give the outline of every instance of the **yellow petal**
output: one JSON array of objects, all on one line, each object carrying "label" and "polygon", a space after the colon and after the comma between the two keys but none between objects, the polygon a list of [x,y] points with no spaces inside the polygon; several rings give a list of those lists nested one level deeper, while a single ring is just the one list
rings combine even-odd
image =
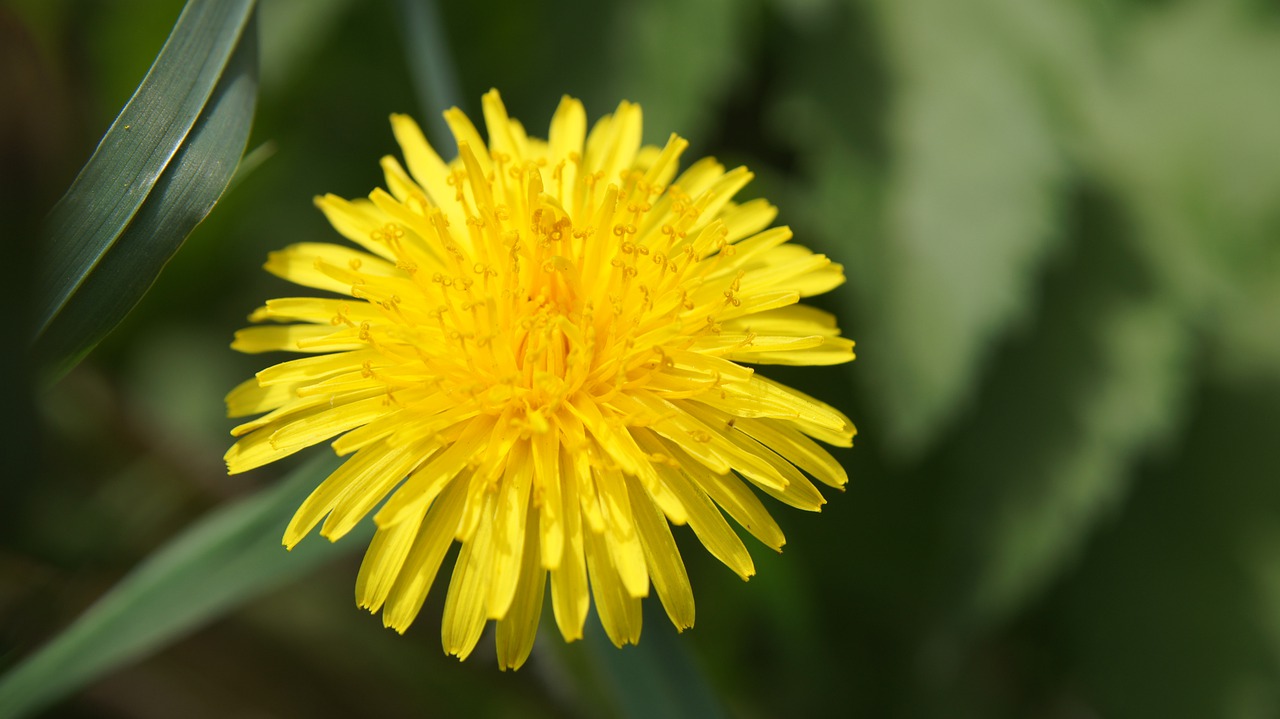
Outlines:
[{"label": "yellow petal", "polygon": [[[561,100],[551,120],[548,137],[550,154],[553,161],[569,157],[572,153],[582,154],[586,128],[586,116],[581,102],[566,95]],[[566,179],[566,183],[572,184],[572,180]]]},{"label": "yellow petal", "polygon": [[512,124],[499,94],[496,89],[492,89],[482,97],[482,112],[488,133],[491,156],[501,152],[515,160],[520,160],[519,146],[512,130]]},{"label": "yellow petal", "polygon": [[783,457],[825,484],[837,488],[843,488],[848,480],[847,473],[841,464],[827,451],[800,432],[788,427],[783,423],[773,420],[740,419],[735,422],[735,428],[742,431],[775,450]]},{"label": "yellow petal", "polygon": [[723,176],[725,168],[713,158],[707,157],[697,161],[684,171],[675,181],[672,186],[677,188],[688,196],[696,197],[710,187]]},{"label": "yellow petal", "polygon": [[397,142],[400,146],[409,170],[417,184],[426,191],[434,205],[442,207],[454,197],[455,192],[448,184],[448,171],[445,164],[427,141],[416,121],[406,115],[394,114],[391,117],[392,130]]},{"label": "yellow petal", "polygon": [[761,363],[774,353],[804,350],[821,346],[826,338],[819,336],[774,336],[751,333],[723,333],[701,337],[695,340],[691,348],[696,351],[727,358],[732,361]]},{"label": "yellow petal", "polygon": [[633,475],[652,474],[648,460],[629,434],[614,417],[606,418],[602,415],[598,402],[583,398],[569,406],[583,421],[584,426],[590,429],[598,444],[612,460],[626,472]]},{"label": "yellow petal", "polygon": [[409,174],[394,156],[386,155],[381,158],[380,165],[383,170],[387,189],[394,198],[400,202],[411,202],[418,198],[424,203],[430,201],[424,190]]},{"label": "yellow petal", "polygon": [[364,448],[348,459],[313,491],[297,510],[285,531],[282,543],[290,550],[319,523],[349,490],[360,487],[364,482],[374,482],[385,470],[393,473],[415,460],[407,452],[391,450],[381,445]]},{"label": "yellow petal", "polygon": [[271,435],[270,442],[278,451],[285,452],[315,444],[342,432],[361,426],[386,415],[401,411],[401,407],[389,401],[386,396],[376,396],[341,404],[335,404],[319,412],[302,414],[279,424],[283,425]]},{"label": "yellow petal", "polygon": [[638,598],[648,596],[649,579],[643,552],[637,532],[624,477],[619,470],[606,467],[597,469],[595,475],[606,523],[605,541],[614,567],[629,596]]},{"label": "yellow petal", "polygon": [[459,143],[459,156],[467,170],[467,187],[471,192],[471,196],[480,212],[485,215],[492,216],[496,210],[493,195],[493,189],[488,179],[489,170],[480,163],[481,154],[487,155],[482,145],[477,148],[464,142]]},{"label": "yellow petal", "polygon": [[359,396],[386,395],[388,388],[388,383],[362,368],[330,376],[319,381],[299,386],[296,392],[299,401],[319,401],[337,404]]},{"label": "yellow petal", "polygon": [[548,138],[550,161],[552,168],[551,185],[568,208],[576,215],[582,211],[581,205],[574,204],[574,189],[580,185],[577,181],[582,157],[586,126],[585,112],[579,100],[564,96],[552,118]]},{"label": "yellow petal", "polygon": [[[321,535],[334,542],[345,535],[379,503],[418,465],[427,459],[435,448],[419,444],[406,447],[383,444],[385,457],[378,463],[377,469],[366,472],[363,476],[356,478],[337,500],[321,528]],[[412,521],[415,513],[411,513],[405,521]],[[429,502],[431,498],[424,498],[423,504]],[[377,445],[367,445],[365,451]]]},{"label": "yellow petal", "polygon": [[270,325],[245,328],[237,331],[231,347],[238,351],[251,354],[273,351],[320,352],[351,351],[363,348],[367,345],[350,328],[337,329],[331,326],[310,324],[298,325]]},{"label": "yellow petal", "polygon": [[[479,639],[486,621],[486,599],[489,585],[493,578],[493,523],[483,522],[478,527],[471,539],[463,544],[456,561],[445,603],[442,627],[442,644],[446,653],[464,659],[471,653]],[[487,514],[493,511],[493,495],[489,494],[485,509]]]},{"label": "yellow petal", "polygon": [[225,400],[227,408],[227,417],[234,418],[256,414],[273,410],[295,399],[296,384],[277,384],[265,387],[260,385],[256,377],[241,383],[228,394]]},{"label": "yellow petal", "polygon": [[580,511],[588,531],[599,534],[606,530],[605,517],[602,503],[599,496],[597,479],[594,472],[595,467],[604,464],[599,460],[594,445],[578,452],[574,456],[574,470]]},{"label": "yellow petal", "polygon": [[620,647],[626,644],[634,644],[639,641],[642,623],[641,600],[630,595],[619,576],[613,562],[611,553],[606,545],[604,537],[591,532],[584,532],[588,570],[596,609],[606,634],[615,646]]},{"label": "yellow petal", "polygon": [[412,508],[413,504],[423,496],[436,496],[464,467],[489,435],[493,425],[492,418],[481,418],[470,422],[460,439],[415,471],[374,517],[378,526],[387,526],[402,521],[403,515]]},{"label": "yellow petal", "polygon": [[428,277],[436,272],[447,269],[428,217],[411,209],[380,189],[376,189],[369,195],[372,202],[390,218],[399,224],[404,234],[396,239],[398,250],[419,265],[415,271],[426,272]]},{"label": "yellow petal", "polygon": [[492,168],[491,160],[484,141],[468,117],[462,111],[455,107],[448,110],[444,114],[445,119],[459,147],[460,157],[462,145],[470,146],[480,170],[480,179],[487,177]]},{"label": "yellow petal", "polygon": [[358,573],[355,590],[357,605],[375,614],[383,606],[403,567],[420,529],[423,516],[420,515],[388,528],[378,528],[365,554]]},{"label": "yellow petal", "polygon": [[[374,420],[363,426],[347,432],[330,444],[337,456],[345,456],[375,442],[386,439],[402,427],[403,423],[394,414]],[[427,453],[424,452],[422,459],[426,459]],[[388,440],[387,445],[394,444]]]},{"label": "yellow petal", "polygon": [[727,241],[733,243],[762,231],[769,226],[777,216],[777,208],[761,197],[739,205],[728,207],[721,216],[728,231]]},{"label": "yellow petal", "polygon": [[413,545],[387,598],[383,613],[384,625],[403,633],[417,616],[433,583],[445,555],[453,541],[453,535],[462,507],[465,489],[460,483],[453,483],[445,489],[431,506],[414,540]]},{"label": "yellow petal", "polygon": [[[713,259],[723,261],[722,267],[708,275],[708,280],[720,278],[731,278],[741,271],[757,271],[768,264],[764,260],[773,249],[782,246],[792,238],[792,231],[787,225],[767,229],[737,243],[729,250]],[[726,235],[726,239],[732,235]]]},{"label": "yellow petal", "polygon": [[[290,403],[258,419],[233,428],[233,435],[243,435],[224,456],[230,474],[244,472],[290,455],[306,447],[371,420],[381,414],[382,400],[379,389],[374,391],[329,398],[311,398]],[[290,424],[301,423],[305,432],[291,431]],[[344,414],[343,409],[354,404],[355,408],[350,414]],[[282,442],[280,433],[288,431]],[[368,399],[375,400],[370,406]],[[375,414],[369,414],[371,407]]]},{"label": "yellow petal", "polygon": [[[752,294],[743,293],[734,298],[739,302],[724,309],[718,315],[719,320],[724,321],[744,316],[788,306],[797,302],[802,295],[796,290],[790,289],[766,291]],[[696,307],[688,316],[692,317],[698,311]]]},{"label": "yellow petal", "polygon": [[721,211],[737,193],[753,179],[755,175],[743,167],[738,167],[720,177],[713,183],[699,194],[695,204],[700,212],[699,221],[694,223],[691,229],[696,229],[715,220]]},{"label": "yellow petal", "polygon": [[[679,500],[657,476],[656,468],[654,471],[655,483],[651,486],[641,478],[641,483],[649,497],[654,501],[670,523],[683,526],[688,520],[687,512]],[[648,455],[651,467],[659,463],[673,464],[677,460],[663,453],[663,445],[652,432],[642,427],[633,427],[630,431],[637,442]]]},{"label": "yellow petal", "polygon": [[521,563],[523,555],[533,470],[528,441],[516,442],[507,464],[507,469],[496,494],[497,505],[495,515],[480,519],[485,523],[493,523],[494,564],[487,601],[488,619],[501,619],[507,614],[514,597],[521,574]]},{"label": "yellow petal", "polygon": [[500,669],[518,669],[528,658],[535,640],[547,579],[547,571],[540,566],[536,524],[531,519],[525,523],[526,534],[517,590],[505,617],[496,624],[496,649]]},{"label": "yellow petal", "polygon": [[786,541],[781,529],[760,500],[743,481],[731,473],[727,475],[717,475],[696,464],[691,464],[686,467],[687,472],[702,489],[740,525],[763,543],[776,551],[780,551]]},{"label": "yellow petal", "polygon": [[557,569],[551,570],[552,607],[557,624],[565,641],[572,641],[582,638],[583,627],[588,611],[590,602],[584,553],[585,545],[576,471],[570,463],[566,462],[561,465],[563,478],[562,493],[565,534],[564,551]]},{"label": "yellow petal", "polygon": [[854,343],[850,340],[840,337],[824,337],[819,343],[804,347],[773,348],[756,352],[730,352],[724,355],[726,359],[757,364],[771,364],[801,366],[827,366],[849,362],[855,359],[853,351]]},{"label": "yellow petal", "polygon": [[[743,407],[757,409],[763,412],[776,412],[777,416],[795,418],[798,422],[815,425],[839,434],[852,433],[852,425],[848,418],[831,406],[790,387],[779,384],[760,376],[753,376],[749,381],[739,384],[725,384],[724,389],[730,397],[726,404],[741,403]],[[710,395],[698,399],[713,405],[717,404],[716,398]],[[726,408],[732,415],[737,413]]]},{"label": "yellow petal", "polygon": [[702,445],[726,461],[729,466],[758,484],[771,486],[780,489],[784,488],[789,480],[785,474],[750,450],[745,444],[737,441],[726,430],[730,416],[722,412],[718,412],[698,403],[685,400],[665,401],[667,406],[679,413],[676,417],[682,428],[695,441],[682,443],[682,448],[689,452],[691,446]]},{"label": "yellow petal", "polygon": [[319,269],[317,265],[322,262],[337,267],[356,269],[365,274],[380,277],[398,276],[400,272],[391,264],[370,254],[337,245],[325,243],[298,243],[269,254],[265,269],[275,275],[299,285],[350,295],[353,283],[339,280]]},{"label": "yellow petal", "polygon": [[390,219],[383,214],[369,200],[361,199],[349,201],[333,194],[315,197],[314,203],[324,214],[332,226],[342,235],[370,252],[394,263],[396,256],[388,244],[385,231]]},{"label": "yellow petal", "polygon": [[250,316],[250,321],[259,322],[269,320],[281,322],[307,322],[337,327],[341,325],[357,325],[365,321],[377,321],[383,318],[376,308],[366,302],[347,299],[330,299],[307,297],[270,299]]},{"label": "yellow petal", "polygon": [[646,171],[644,181],[650,185],[665,185],[674,175],[677,169],[679,158],[689,145],[688,141],[672,132],[666,144],[653,162]]},{"label": "yellow petal", "polygon": [[339,373],[364,370],[366,361],[370,367],[382,366],[387,360],[377,352],[368,349],[347,352],[342,352],[292,360],[272,366],[257,373],[257,380],[263,386],[285,383],[313,383]]},{"label": "yellow petal", "polygon": [[790,306],[742,317],[722,324],[724,331],[754,332],[758,334],[768,334],[800,336],[820,335],[826,337],[839,336],[835,315],[808,305],[796,304]]},{"label": "yellow petal", "polygon": [[532,458],[535,503],[539,520],[540,559],[542,568],[549,570],[558,568],[564,552],[564,528],[562,486],[566,480],[562,477],[562,467],[567,471],[570,466],[567,460],[562,464],[558,432],[548,431],[532,436]]},{"label": "yellow petal", "polygon": [[587,138],[584,166],[588,173],[600,173],[606,182],[617,182],[621,171],[631,165],[640,147],[641,139],[642,113],[639,106],[623,100],[612,116],[601,119],[592,129]]},{"label": "yellow petal", "polygon": [[655,589],[672,623],[680,630],[693,626],[695,614],[692,590],[683,562],[668,525],[647,493],[636,481],[628,478],[628,487],[639,535]]},{"label": "yellow petal", "polygon": [[[728,524],[703,489],[685,473],[679,469],[666,465],[659,465],[659,475],[666,486],[678,497],[688,513],[688,524],[709,552],[745,580],[754,575],[754,566],[749,553],[741,540]],[[665,442],[665,453],[678,459],[685,459],[681,450]]]}]

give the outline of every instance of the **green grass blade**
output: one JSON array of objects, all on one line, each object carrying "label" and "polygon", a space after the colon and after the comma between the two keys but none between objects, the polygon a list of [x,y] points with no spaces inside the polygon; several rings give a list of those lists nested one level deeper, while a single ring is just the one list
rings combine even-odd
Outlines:
[{"label": "green grass blade", "polygon": [[106,134],[72,186],[49,215],[49,238],[37,286],[37,353],[43,361],[65,369],[88,350],[127,313],[192,228],[205,216],[226,186],[246,143],[256,97],[256,42],[245,34],[252,14],[253,0],[220,1],[190,0],[147,76]]},{"label": "green grass blade", "polygon": [[132,221],[77,289],[65,302],[60,313],[37,341],[36,354],[57,378],[75,364],[124,318],[150,286],[189,233],[202,221],[230,182],[250,132],[257,91],[257,47],[251,26],[228,64],[205,109]]},{"label": "green grass blade", "polygon": [[215,510],[142,563],[59,635],[0,679],[0,718],[31,714],[114,669],[145,656],[237,606],[296,579],[337,556],[364,547],[372,534],[372,522],[367,520],[338,545],[313,536],[289,553],[280,546],[284,529],[297,506],[334,467],[335,459],[326,455],[303,466],[275,486],[237,503]]},{"label": "green grass blade", "polygon": [[456,150],[454,139],[441,114],[450,107],[461,106],[458,89],[457,75],[438,8],[433,0],[400,0],[395,6],[399,16],[406,57],[416,93],[428,127],[432,144],[443,157],[451,157]]},{"label": "green grass blade", "polygon": [[645,630],[640,643],[616,649],[599,626],[588,626],[584,639],[594,669],[608,697],[613,701],[621,716],[631,719],[643,719],[647,717],[663,717],[667,719],[716,719],[727,715],[679,636],[669,622],[656,597],[650,597],[643,602]]}]

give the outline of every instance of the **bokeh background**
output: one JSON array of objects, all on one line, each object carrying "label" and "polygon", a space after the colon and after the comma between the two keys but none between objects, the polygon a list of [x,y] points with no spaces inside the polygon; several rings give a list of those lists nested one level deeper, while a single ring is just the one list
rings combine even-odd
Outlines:
[{"label": "bokeh background", "polygon": [[[497,86],[512,114],[541,136],[562,93],[582,97],[593,120],[626,98],[643,104],[648,142],[675,131],[692,140],[688,158],[710,155],[757,173],[744,197],[769,197],[801,242],[844,263],[849,283],[816,302],[839,315],[860,356],[851,366],[771,374],[840,406],[860,427],[855,449],[838,451],[852,478],[819,515],[775,509],[789,542],[781,556],[748,539],[759,573],[745,585],[679,531],[699,607],[697,626],[678,637],[660,614],[648,613],[644,639],[675,653],[730,716],[987,717],[1280,717],[1280,120],[1280,6],[1260,0],[705,0],[439,3],[437,39],[414,34],[405,3],[344,0],[260,0],[261,87],[248,164],[130,317],[74,372],[47,390],[22,380],[21,313],[40,222],[145,74],[183,6],[180,0],[10,0],[0,4],[5,294],[12,320],[6,361],[6,458],[0,501],[0,669],[11,666],[62,629],[141,560],[213,508],[272,484],[287,466],[226,478],[220,458],[229,442],[221,395],[262,365],[227,348],[250,309],[288,287],[259,269],[268,251],[292,242],[337,239],[310,200],[325,192],[361,197],[381,182],[376,159],[396,150],[386,116],[405,111],[432,122],[447,101],[477,116],[482,92]],[[487,638],[463,665],[442,655],[437,632],[444,592],[434,591],[417,623],[403,639],[354,606],[351,595],[361,544],[345,556],[102,678],[49,711],[76,717],[370,716],[648,716],[665,706],[661,693],[629,691],[596,639],[565,647],[546,622],[530,665],[514,675],[498,673]],[[423,42],[447,61],[437,76],[419,71]]]}]

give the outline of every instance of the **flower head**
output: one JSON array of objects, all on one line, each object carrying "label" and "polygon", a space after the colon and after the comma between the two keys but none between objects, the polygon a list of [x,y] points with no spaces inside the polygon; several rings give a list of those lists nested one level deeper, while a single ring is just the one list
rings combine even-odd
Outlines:
[{"label": "flower head", "polygon": [[323,520],[321,534],[336,541],[385,499],[356,583],[357,602],[402,632],[417,615],[452,543],[460,542],[444,605],[444,650],[465,659],[493,619],[502,667],[522,665],[531,649],[548,579],[556,622],[566,640],[580,638],[592,596],[607,635],[619,646],[640,638],[640,600],[653,588],[678,629],[693,625],[695,600],[670,525],[688,525],[710,552],[744,579],[754,574],[752,559],[722,511],[770,548],[780,549],[785,539],[752,487],[789,505],[815,511],[825,502],[808,477],[838,489],[847,479],[839,463],[812,439],[849,447],[855,429],[831,406],[762,377],[746,364],[826,365],[852,360],[852,342],[841,337],[831,314],[796,303],[843,283],[842,267],[789,241],[789,229],[770,226],[777,210],[763,200],[732,202],[753,175],[703,159],[675,176],[686,141],[672,134],[664,147],[641,146],[641,109],[626,101],[588,130],[582,104],[565,97],[552,119],[547,141],[530,138],[492,90],[482,99],[488,143],[459,109],[444,113],[460,149],[458,159],[444,163],[406,115],[390,118],[408,170],[390,155],[381,161],[387,184],[364,199],[316,198],[335,229],[361,248],[302,242],[271,254],[265,269],[291,282],[338,296],[272,299],[250,316],[262,324],[239,331],[232,346],[242,352],[291,351],[308,355],[266,368],[226,397],[230,416],[263,415],[232,430],[239,439],[225,456],[230,473],[244,472],[328,439],[346,461],[299,507],[282,540],[291,548]]}]

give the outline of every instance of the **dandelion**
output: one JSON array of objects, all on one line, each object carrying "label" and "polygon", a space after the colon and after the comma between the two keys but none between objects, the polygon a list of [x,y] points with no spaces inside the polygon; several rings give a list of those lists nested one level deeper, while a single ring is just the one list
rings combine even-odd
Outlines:
[{"label": "dandelion", "polygon": [[386,187],[352,202],[329,194],[315,201],[337,231],[362,249],[307,241],[270,254],[266,270],[293,283],[337,296],[272,299],[249,317],[260,324],[237,332],[233,348],[250,353],[285,350],[309,355],[271,366],[227,395],[229,416],[263,415],[232,430],[239,439],[225,456],[230,473],[246,472],[328,439],[345,462],[300,505],[282,540],[291,549],[323,520],[320,534],[337,541],[378,505],[376,528],[356,581],[356,601],[401,633],[415,620],[453,542],[460,543],[445,599],[442,635],[445,652],[465,659],[493,619],[498,659],[502,668],[518,668],[530,653],[548,583],[556,625],[566,640],[580,639],[592,597],[606,634],[618,646],[639,641],[642,602],[652,587],[678,629],[694,624],[693,592],[670,526],[687,524],[706,549],[745,580],[754,574],[752,558],[722,511],[765,545],[779,551],[785,538],[754,490],[801,509],[816,511],[825,501],[809,478],[839,489],[848,479],[840,464],[813,440],[850,447],[855,429],[843,414],[819,401],[761,376],[746,364],[825,365],[853,360],[852,342],[840,336],[832,315],[797,302],[843,283],[842,267],[793,243],[787,227],[771,227],[777,209],[763,200],[732,202],[753,175],[703,158],[675,177],[686,141],[673,134],[663,147],[641,146],[641,109],[627,101],[588,130],[583,106],[566,96],[553,116],[546,141],[529,137],[492,90],[482,98],[488,144],[461,110],[444,113],[459,146],[458,159],[442,162],[411,118],[393,114],[390,124],[406,161],[383,157]]}]

